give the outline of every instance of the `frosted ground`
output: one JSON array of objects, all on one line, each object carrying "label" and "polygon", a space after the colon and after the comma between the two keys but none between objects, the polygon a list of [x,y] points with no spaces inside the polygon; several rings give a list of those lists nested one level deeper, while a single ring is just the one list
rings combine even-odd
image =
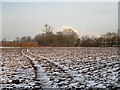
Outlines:
[{"label": "frosted ground", "polygon": [[120,88],[120,77],[119,79],[120,73],[120,57],[119,48],[113,47],[62,47],[45,47],[43,48],[4,48],[2,49],[2,53],[0,61],[0,89],[5,88],[79,88],[83,89],[94,88],[103,88],[114,89],[119,90]]}]

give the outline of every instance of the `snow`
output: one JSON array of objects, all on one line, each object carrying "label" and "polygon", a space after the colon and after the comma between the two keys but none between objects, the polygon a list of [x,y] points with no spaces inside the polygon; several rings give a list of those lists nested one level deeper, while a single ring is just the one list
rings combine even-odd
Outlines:
[{"label": "snow", "polygon": [[50,82],[48,77],[46,75],[45,70],[40,66],[42,65],[38,64],[38,61],[34,60],[36,59],[29,56],[22,52],[24,51],[21,51],[21,52],[22,54],[27,57],[33,62],[34,66],[35,67],[39,69],[37,69],[38,71],[37,70],[38,77],[37,75],[37,80],[40,80],[41,81],[44,86],[45,84],[45,87],[49,87],[49,86],[51,82]]},{"label": "snow", "polygon": [[[27,48],[29,49],[24,48],[22,49],[18,48],[14,48],[8,49],[10,48],[5,48],[3,49],[2,58],[0,61],[0,88],[4,87],[8,87],[10,88],[14,87],[35,88],[41,88],[39,87],[48,88],[69,88],[86,88],[86,89],[91,87],[96,88],[106,88],[111,84],[115,87],[119,87],[118,79],[120,70],[119,67],[120,60],[118,58],[117,51],[118,49],[114,47],[109,48],[105,47],[106,48],[96,47],[87,47],[85,48],[81,47],[75,48],[77,47],[54,47],[50,47],[48,48]],[[12,84],[13,80],[19,80],[20,84],[13,83]]]}]

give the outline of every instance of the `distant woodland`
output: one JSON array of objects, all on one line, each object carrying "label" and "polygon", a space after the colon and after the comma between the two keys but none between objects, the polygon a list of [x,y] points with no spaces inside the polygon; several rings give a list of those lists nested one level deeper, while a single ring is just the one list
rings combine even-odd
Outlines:
[{"label": "distant woodland", "polygon": [[[120,46],[120,35],[118,35],[118,33],[113,32],[109,32],[100,36],[101,37],[90,37],[87,35],[79,37],[75,31],[71,29],[65,29],[62,31],[56,32],[58,33],[53,33],[53,30],[51,26],[47,24],[45,24],[45,30],[44,28],[43,33],[37,35],[33,38],[31,38],[31,36],[18,37],[15,40],[11,41],[17,43],[17,42],[21,43],[19,42],[25,42],[23,43],[27,42],[32,43],[37,42],[38,46],[42,46],[47,47],[49,46],[54,47],[113,47],[113,46],[115,47]],[[8,42],[10,41],[8,41],[4,38],[2,41],[2,43]]]}]

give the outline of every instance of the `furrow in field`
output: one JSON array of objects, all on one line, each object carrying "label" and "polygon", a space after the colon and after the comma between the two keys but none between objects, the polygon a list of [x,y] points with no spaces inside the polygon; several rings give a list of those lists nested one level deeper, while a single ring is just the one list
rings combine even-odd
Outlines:
[{"label": "furrow in field", "polygon": [[[41,58],[47,61],[53,65],[59,68],[65,73],[68,75],[69,75],[69,76],[72,80],[72,82],[75,82],[79,84],[85,84],[84,79],[85,79],[83,75],[81,74],[78,75],[77,72],[79,71],[74,71],[68,68],[70,67],[63,65],[58,62],[55,62],[50,59],[43,56],[36,56],[38,55],[31,53],[27,48],[27,52],[33,56],[39,58]],[[73,85],[74,85],[74,84],[73,83]]]},{"label": "furrow in field", "polygon": [[[32,53],[27,49],[27,51],[29,54],[32,55],[33,57],[40,58],[44,61],[41,63],[42,64],[44,63],[44,65],[43,66],[45,67],[46,70],[46,73],[48,71],[49,74],[51,70],[50,70],[50,68],[55,70],[54,71],[52,71],[52,76],[57,76],[57,78],[51,78],[55,80],[52,80],[53,82],[57,82],[58,84],[56,84],[57,87],[62,86],[62,85],[65,85],[69,87],[69,86],[71,87],[75,85],[77,86],[77,85],[84,84],[83,79],[84,79],[82,75],[76,76],[76,71],[73,71],[69,69],[67,66],[62,65],[59,62],[53,62],[52,60],[49,59],[49,58],[46,58],[46,57],[40,56],[38,57],[38,56]],[[44,66],[45,64],[49,64],[50,65]],[[60,74],[63,74],[63,75],[60,75]],[[49,66],[51,66],[49,67]],[[46,68],[46,67],[48,67]],[[55,75],[55,74],[57,74]],[[78,77],[80,77],[78,78]],[[48,69],[49,68],[49,69]],[[58,76],[57,75],[58,75]]]},{"label": "furrow in field", "polygon": [[35,82],[36,80],[38,85],[43,85],[40,87],[48,87],[46,88],[50,87],[50,83],[51,83],[49,80],[49,79],[46,75],[45,71],[41,66],[36,59],[27,54],[28,53],[24,51],[26,50],[22,50],[21,53],[30,60],[31,63],[34,69],[35,75]]}]

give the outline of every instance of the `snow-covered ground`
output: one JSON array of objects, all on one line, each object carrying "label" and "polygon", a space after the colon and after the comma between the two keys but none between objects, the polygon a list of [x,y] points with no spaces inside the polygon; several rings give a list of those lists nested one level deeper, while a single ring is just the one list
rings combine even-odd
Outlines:
[{"label": "snow-covered ground", "polygon": [[27,48],[29,49],[23,48],[6,48],[2,49],[2,57],[0,61],[0,88],[12,88],[14,87],[19,88],[23,87],[24,88],[53,88],[86,88],[84,89],[91,88],[113,88],[117,90],[118,89],[119,90],[120,88],[120,64],[119,49],[115,47],[51,47],[45,48]]}]

